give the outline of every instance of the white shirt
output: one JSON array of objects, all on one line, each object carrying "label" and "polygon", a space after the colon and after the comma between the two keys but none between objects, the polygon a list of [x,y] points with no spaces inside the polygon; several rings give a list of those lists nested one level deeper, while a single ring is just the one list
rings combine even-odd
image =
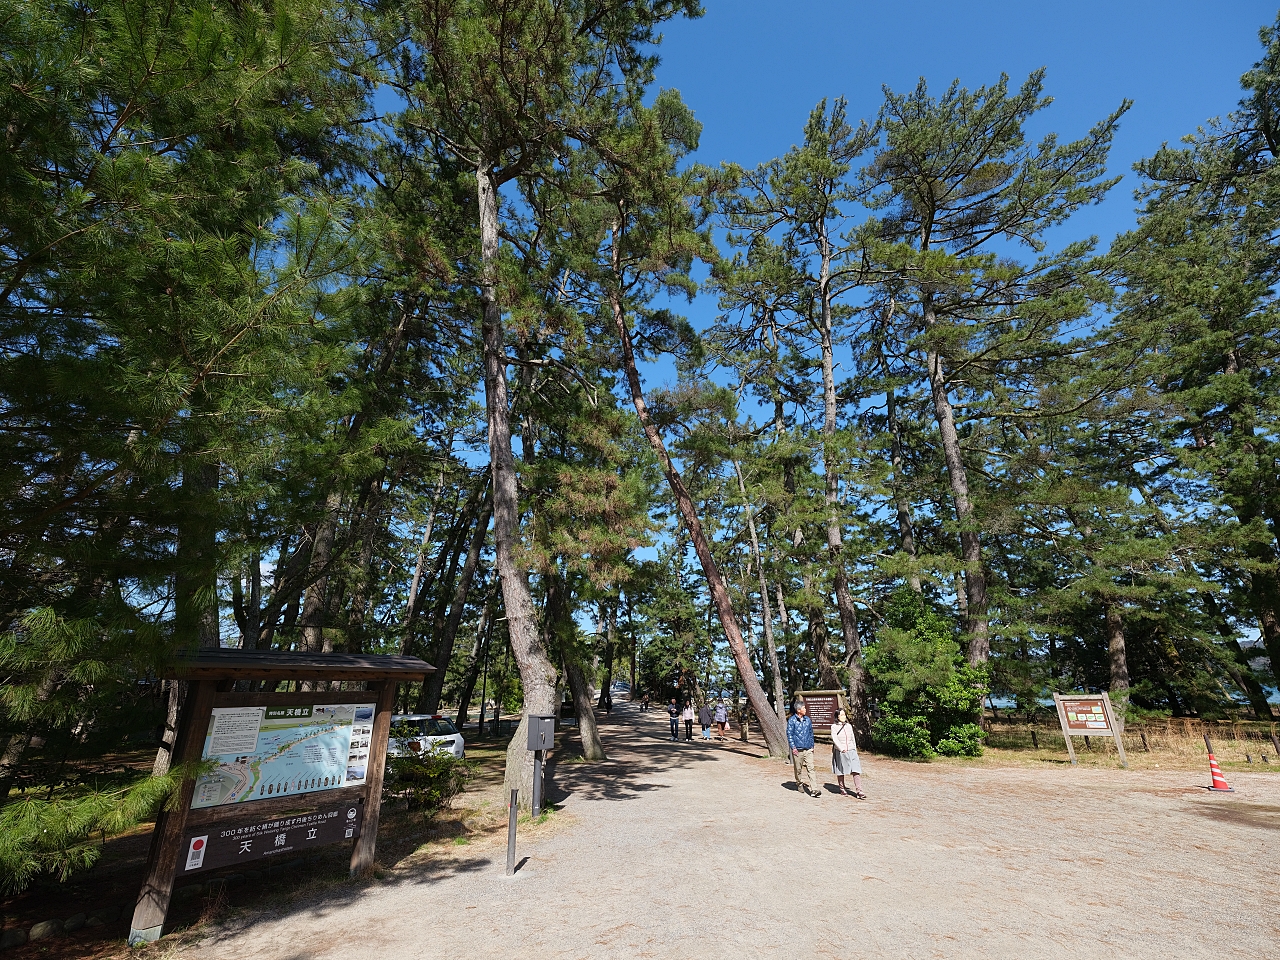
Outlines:
[{"label": "white shirt", "polygon": [[841,754],[857,748],[852,726],[847,722],[843,724],[831,724],[830,731],[833,745]]}]

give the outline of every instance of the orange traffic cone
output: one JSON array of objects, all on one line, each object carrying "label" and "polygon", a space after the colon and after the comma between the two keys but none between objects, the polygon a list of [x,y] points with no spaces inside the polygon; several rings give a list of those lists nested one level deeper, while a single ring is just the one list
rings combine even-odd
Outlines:
[{"label": "orange traffic cone", "polygon": [[1212,746],[1206,733],[1204,738],[1208,752],[1212,782],[1207,789],[1217,792],[1234,792],[1233,788],[1229,786],[1219,767],[1213,752]]}]

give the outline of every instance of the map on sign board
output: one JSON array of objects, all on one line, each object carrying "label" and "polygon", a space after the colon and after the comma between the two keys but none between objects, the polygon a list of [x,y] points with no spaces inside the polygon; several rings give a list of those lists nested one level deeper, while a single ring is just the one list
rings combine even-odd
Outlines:
[{"label": "map on sign board", "polygon": [[204,740],[202,759],[215,762],[217,768],[197,778],[191,806],[196,809],[360,785],[365,782],[373,730],[374,704],[299,705],[214,708]]},{"label": "map on sign board", "polygon": [[1061,701],[1067,720],[1067,725],[1070,730],[1091,731],[1110,731],[1110,726],[1103,705],[1097,700],[1072,700],[1064,697]]}]

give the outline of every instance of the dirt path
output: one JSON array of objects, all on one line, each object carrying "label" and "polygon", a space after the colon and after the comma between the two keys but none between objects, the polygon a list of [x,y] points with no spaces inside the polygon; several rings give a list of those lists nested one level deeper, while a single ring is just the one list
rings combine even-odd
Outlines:
[{"label": "dirt path", "polygon": [[514,878],[504,877],[504,840],[455,848],[455,856],[323,899],[285,915],[241,918],[178,953],[183,957],[247,960],[401,960],[472,956],[487,960],[510,957],[879,957],[1090,958],[1259,957],[1280,955],[1280,890],[1272,878],[1280,845],[1280,779],[1261,774],[1233,775],[1235,795],[1209,795],[1196,774],[1070,769],[965,769],[864,758],[866,803],[832,794],[813,800],[789,789],[790,765],[761,759],[749,745],[671,744],[664,713],[644,712],[620,704],[602,731],[612,761],[602,764],[560,763],[554,776],[561,811],[537,839],[522,838],[518,856],[527,860]]}]

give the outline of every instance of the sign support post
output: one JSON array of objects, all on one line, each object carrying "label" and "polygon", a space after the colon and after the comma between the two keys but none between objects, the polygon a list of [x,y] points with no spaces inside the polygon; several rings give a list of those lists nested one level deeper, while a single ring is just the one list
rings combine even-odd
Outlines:
[{"label": "sign support post", "polygon": [[[129,945],[159,940],[171,898],[184,833],[195,784],[194,779],[184,777],[177,790],[176,807],[160,811],[154,827],[148,860],[148,871],[135,908],[128,940]],[[182,767],[199,762],[205,734],[212,710],[215,687],[214,680],[192,680],[182,710],[182,716],[171,759],[171,767]]]},{"label": "sign support post", "polygon": [[[380,685],[368,760],[366,780],[368,798],[381,798],[387,746],[396,685],[393,681],[385,680]],[[374,861],[380,811],[380,802],[366,803],[364,820],[360,835],[353,847],[350,865],[350,876],[355,877],[369,869]]]},{"label": "sign support post", "polygon": [[1115,718],[1113,707],[1106,693],[1094,695],[1065,695],[1053,693],[1054,700],[1070,760],[1073,765],[1078,763],[1072,740],[1072,736],[1111,736],[1116,746],[1121,765],[1127,769],[1127,758]]}]

